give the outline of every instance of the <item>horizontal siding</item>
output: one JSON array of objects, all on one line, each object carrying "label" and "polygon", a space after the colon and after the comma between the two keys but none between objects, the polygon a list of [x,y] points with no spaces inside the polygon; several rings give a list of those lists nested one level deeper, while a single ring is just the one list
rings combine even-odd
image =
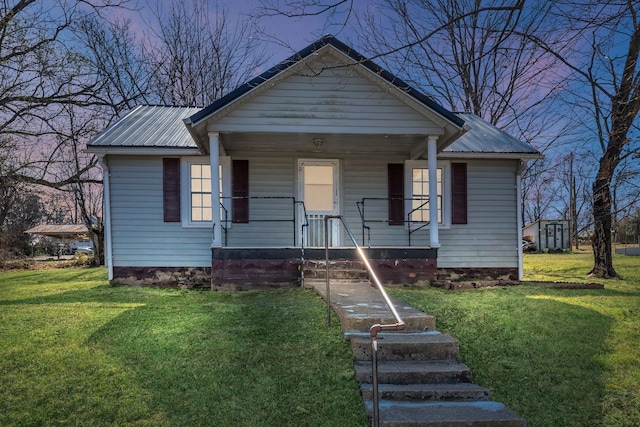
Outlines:
[{"label": "horizontal siding", "polygon": [[[358,157],[345,158],[343,167],[344,175],[344,199],[343,211],[348,223],[359,243],[363,243],[363,236],[362,223],[360,219],[360,215],[356,204],[364,198],[388,198],[387,183],[387,163],[403,163],[405,158],[399,157],[381,157],[365,159]],[[389,226],[387,222],[374,222],[376,221],[388,221],[388,204],[386,200],[381,201],[367,200],[364,206],[365,219],[369,221],[366,225],[370,227],[371,245],[380,246],[403,246],[408,244],[407,230],[402,226]],[[365,230],[365,244],[368,243],[368,234]]]},{"label": "horizontal siding", "polygon": [[[164,223],[162,215],[162,158],[110,156],[113,253],[115,266],[210,266],[211,228],[185,228],[179,223]],[[440,229],[440,243],[438,266],[443,267],[517,267],[517,252],[518,248],[515,161],[474,160],[468,162],[468,224],[452,226],[448,229]],[[371,156],[367,158],[351,155],[341,157],[342,212],[358,242],[362,243],[362,225],[356,204],[363,198],[387,198],[387,163],[402,163],[403,157]],[[291,200],[250,200],[250,222],[246,224],[232,224],[226,236],[230,247],[285,247],[294,245],[292,223],[278,220],[290,220],[293,214]],[[296,197],[297,162],[299,155],[268,155],[245,152],[236,154],[233,158],[249,160],[249,194],[253,197]],[[370,222],[372,246],[404,246],[409,244],[406,227]],[[369,220],[387,220],[387,202],[367,201],[366,216]],[[413,246],[426,246],[429,241],[428,228],[413,234],[412,239]],[[349,246],[348,237],[343,232],[341,244]]]},{"label": "horizontal siding", "polygon": [[131,266],[168,266],[172,267],[191,266],[211,266],[210,247],[212,239],[210,228],[183,228],[180,223],[167,223],[163,222],[162,197],[162,157],[143,157],[109,156],[111,192],[111,218],[113,245],[113,264],[118,267]]},{"label": "horizontal siding", "polygon": [[311,72],[314,76],[292,75],[233,111],[216,122],[215,129],[221,132],[231,131],[256,132],[268,130],[272,132],[326,132],[328,127],[335,133],[362,134],[378,133],[383,134],[440,134],[442,128],[431,121],[350,68],[346,67],[330,68],[340,64],[328,62],[315,64],[315,70],[318,74]]},{"label": "horizontal siding", "polygon": [[[292,219],[294,214],[291,200],[271,199],[254,200],[250,201],[249,209],[250,222],[246,224],[232,224],[227,236],[229,246],[242,247],[278,247],[294,245],[293,235],[293,223],[281,221]],[[255,157],[256,154],[244,153],[235,158],[247,159],[249,163],[249,197],[295,197],[294,190],[294,181],[295,159],[289,156],[266,156]]]},{"label": "horizontal siding", "polygon": [[514,268],[518,266],[518,239],[517,220],[516,161],[507,161],[477,160],[468,162],[468,224],[460,225],[452,225],[450,229],[440,231],[440,239],[441,247],[438,253],[438,266],[443,268],[464,267],[510,267]]}]

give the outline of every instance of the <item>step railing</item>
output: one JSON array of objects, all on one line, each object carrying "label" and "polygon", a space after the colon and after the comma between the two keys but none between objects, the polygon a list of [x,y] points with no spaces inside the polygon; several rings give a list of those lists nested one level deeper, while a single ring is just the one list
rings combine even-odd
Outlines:
[{"label": "step railing", "polygon": [[385,290],[371,265],[370,261],[364,251],[358,244],[353,234],[341,215],[328,215],[324,217],[325,233],[325,256],[326,278],[327,320],[328,325],[331,325],[331,304],[330,291],[329,268],[328,223],[329,219],[338,219],[343,226],[347,234],[354,245],[357,253],[365,266],[372,281],[381,294],[383,299],[393,316],[395,323],[389,324],[375,324],[371,326],[369,332],[371,340],[372,358],[372,377],[373,399],[373,427],[379,427],[379,406],[377,352],[378,352],[377,335],[383,331],[399,331],[404,330],[405,324]]},{"label": "step railing", "polygon": [[[397,197],[365,197],[355,203],[357,207],[361,222],[362,232],[362,245],[370,248],[371,244],[372,224],[403,225],[406,227],[408,234],[408,245],[412,247],[412,234],[413,234],[429,226],[429,221],[412,219],[415,213],[424,210],[429,204],[429,196],[422,196],[420,197],[405,198]],[[421,202],[418,206],[414,208],[406,215],[406,219],[396,221],[392,221],[387,218],[383,218],[379,217],[383,211],[386,212],[383,208],[383,204],[390,204],[393,202],[402,202],[403,204],[409,202],[413,205],[417,202]],[[373,211],[367,210],[367,203]]]}]

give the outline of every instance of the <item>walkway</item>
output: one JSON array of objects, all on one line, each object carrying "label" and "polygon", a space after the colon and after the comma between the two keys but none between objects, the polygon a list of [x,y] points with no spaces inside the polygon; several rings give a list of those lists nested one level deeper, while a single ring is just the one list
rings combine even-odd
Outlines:
[{"label": "walkway", "polygon": [[[392,299],[407,328],[402,332],[378,334],[378,359],[380,407],[380,426],[429,426],[433,427],[454,426],[489,426],[522,427],[527,423],[501,403],[490,400],[490,390],[471,383],[471,370],[459,361],[458,340],[448,335],[439,333],[435,328],[435,318],[398,300]],[[371,355],[369,327],[377,323],[387,324],[395,322],[379,292],[368,283],[359,281],[351,283],[338,281],[331,283],[330,293],[331,307],[340,320],[345,339],[350,340],[354,354],[354,367],[368,414],[372,417]],[[326,300],[326,282],[306,283],[311,286]]]}]

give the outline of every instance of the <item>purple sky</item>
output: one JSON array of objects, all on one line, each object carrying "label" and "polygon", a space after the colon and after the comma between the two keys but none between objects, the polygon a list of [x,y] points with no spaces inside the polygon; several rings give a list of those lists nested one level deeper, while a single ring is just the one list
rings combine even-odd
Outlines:
[{"label": "purple sky", "polygon": [[[273,55],[273,63],[282,60],[321,37],[325,33],[338,31],[325,30],[325,16],[298,18],[290,18],[280,16],[276,17],[263,17],[259,22],[260,27],[268,34],[274,39],[267,46],[268,52]],[[131,5],[136,6],[137,11],[119,11],[118,15],[123,16],[131,20],[133,30],[144,31],[144,22],[155,22],[154,12],[159,5],[169,5],[172,0],[132,0]],[[219,6],[227,10],[233,19],[244,19],[261,4],[258,0],[218,0]]]}]

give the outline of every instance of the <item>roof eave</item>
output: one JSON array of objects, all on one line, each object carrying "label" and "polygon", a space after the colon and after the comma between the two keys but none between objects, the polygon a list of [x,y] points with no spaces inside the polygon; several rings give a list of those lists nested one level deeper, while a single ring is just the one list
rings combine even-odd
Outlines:
[{"label": "roof eave", "polygon": [[503,159],[526,160],[532,160],[543,159],[544,155],[537,153],[507,153],[485,152],[452,152],[442,151],[438,156],[443,159],[449,158],[454,159],[460,159],[464,158],[475,159]]},{"label": "roof eave", "polygon": [[113,147],[107,146],[101,146],[99,147],[94,146],[90,147],[87,147],[86,152],[98,155],[98,156],[115,155],[163,155],[167,156],[190,155],[202,155],[203,153],[197,147],[172,147],[150,146],[144,147],[122,146]]}]

